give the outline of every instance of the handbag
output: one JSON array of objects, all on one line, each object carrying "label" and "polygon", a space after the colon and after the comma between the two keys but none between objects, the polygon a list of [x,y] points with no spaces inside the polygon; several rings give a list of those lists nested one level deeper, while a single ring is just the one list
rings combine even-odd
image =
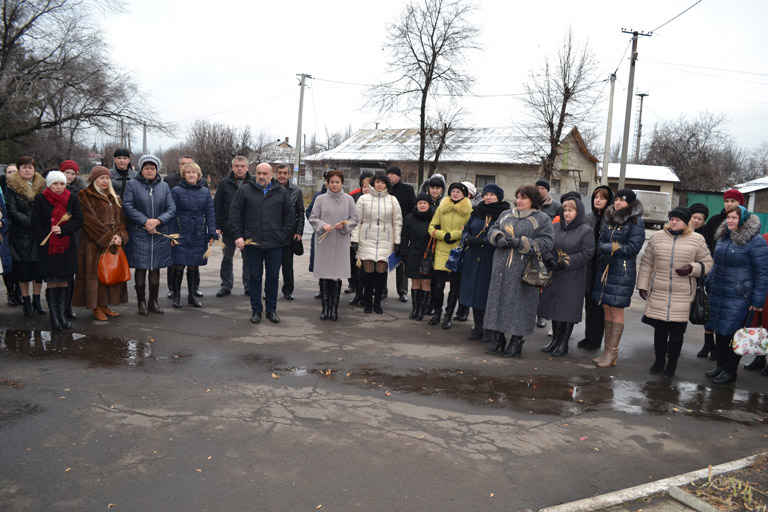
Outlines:
[{"label": "handbag", "polygon": [[537,242],[532,243],[533,254],[528,256],[524,270],[521,278],[523,282],[531,286],[543,288],[549,285],[552,279],[552,272],[545,263]]},{"label": "handbag", "polygon": [[[731,346],[735,354],[742,356],[750,355],[761,356],[768,355],[768,330],[762,327],[748,327],[753,317],[753,311],[750,311],[745,322],[745,327],[736,331],[731,342]],[[759,319],[762,325],[762,313],[760,313]]]},{"label": "handbag", "polygon": [[99,282],[106,286],[110,286],[130,281],[130,270],[125,253],[121,246],[110,245],[110,247],[101,254],[98,261],[98,267],[97,272]]},{"label": "handbag", "polygon": [[429,275],[432,273],[434,266],[434,259],[435,239],[430,237],[429,241],[421,259],[419,262],[417,273],[423,275]]},{"label": "handbag", "polygon": [[704,281],[705,268],[703,263],[699,262],[701,266],[701,277],[697,278],[696,290],[691,305],[689,319],[690,323],[696,325],[705,325],[709,318],[709,303]]},{"label": "handbag", "polygon": [[292,238],[290,246],[291,250],[292,251],[294,255],[299,256],[303,255],[304,251],[303,241]]},{"label": "handbag", "polygon": [[450,250],[449,256],[445,264],[446,269],[452,272],[460,272],[463,266],[464,252],[464,248],[462,244]]}]

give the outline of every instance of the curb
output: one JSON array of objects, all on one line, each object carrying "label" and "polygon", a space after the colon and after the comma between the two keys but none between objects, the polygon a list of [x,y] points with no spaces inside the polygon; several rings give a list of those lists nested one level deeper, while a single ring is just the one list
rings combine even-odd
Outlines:
[{"label": "curb", "polygon": [[632,501],[665,491],[669,488],[682,486],[703,478],[707,478],[710,474],[714,476],[741,469],[752,464],[759,457],[768,451],[715,466],[710,469],[706,468],[690,472],[617,491],[554,506],[539,509],[539,512],[590,512]]}]

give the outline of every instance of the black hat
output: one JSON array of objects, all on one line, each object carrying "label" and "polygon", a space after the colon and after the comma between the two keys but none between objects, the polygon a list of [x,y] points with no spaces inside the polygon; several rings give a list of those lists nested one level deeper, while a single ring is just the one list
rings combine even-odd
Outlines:
[{"label": "black hat", "polygon": [[113,157],[129,157],[129,159],[131,155],[130,152],[127,148],[118,148],[113,152]]},{"label": "black hat", "polygon": [[431,187],[439,187],[445,189],[445,182],[441,179],[437,177],[432,177],[428,182],[428,186]]},{"label": "black hat", "polygon": [[393,166],[391,167],[390,167],[386,170],[386,174],[394,174],[398,176],[402,176],[401,170],[399,167]]},{"label": "black hat", "polygon": [[449,196],[451,192],[454,188],[455,188],[459,189],[463,194],[463,195],[466,199],[469,195],[467,187],[462,183],[458,182],[454,182],[449,186],[448,191]]},{"label": "black hat", "polygon": [[550,191],[550,184],[547,180],[541,179],[534,184],[537,186],[541,186],[547,189],[547,191]]},{"label": "black hat", "polygon": [[696,213],[703,214],[706,220],[709,216],[709,210],[707,206],[701,203],[694,203],[688,207],[691,213],[691,215]]},{"label": "black hat", "polygon": [[687,224],[690,220],[691,216],[691,211],[686,207],[679,206],[674,208],[669,212],[668,216],[670,219],[674,217],[678,218]]},{"label": "black hat", "polygon": [[636,199],[636,195],[634,191],[630,189],[626,188],[618,191],[616,194],[615,198],[620,198],[624,199],[628,203],[633,203]]},{"label": "black hat", "polygon": [[504,193],[503,189],[494,183],[489,183],[483,188],[481,197],[487,193],[491,193],[497,196],[498,201],[502,201],[504,197]]},{"label": "black hat", "polygon": [[568,200],[575,200],[580,202],[581,200],[581,196],[579,192],[573,191],[569,191],[561,196],[560,198],[560,202],[563,203]]}]

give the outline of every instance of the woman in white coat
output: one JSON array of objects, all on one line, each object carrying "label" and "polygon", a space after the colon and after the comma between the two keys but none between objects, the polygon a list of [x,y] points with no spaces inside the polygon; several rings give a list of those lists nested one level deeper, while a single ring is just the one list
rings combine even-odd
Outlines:
[{"label": "woman in white coat", "polygon": [[402,226],[402,213],[397,199],[389,193],[390,183],[387,175],[376,175],[373,180],[373,188],[356,202],[359,223],[352,235],[352,242],[357,244],[357,259],[362,265],[362,278],[364,313],[370,313],[374,311],[378,314],[383,314],[381,303],[387,280],[388,257],[399,249]]}]

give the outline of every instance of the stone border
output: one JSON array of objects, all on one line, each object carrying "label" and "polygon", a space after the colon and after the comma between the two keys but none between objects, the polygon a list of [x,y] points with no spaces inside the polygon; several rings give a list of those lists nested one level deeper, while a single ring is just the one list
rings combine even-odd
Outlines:
[{"label": "stone border", "polygon": [[[702,469],[667,478],[617,491],[554,506],[539,509],[539,512],[590,512],[618,505],[654,494],[666,491],[671,487],[679,487],[709,476],[709,468]],[[711,475],[714,476],[741,469],[750,465],[759,457],[768,452],[765,452],[712,467]]]}]

